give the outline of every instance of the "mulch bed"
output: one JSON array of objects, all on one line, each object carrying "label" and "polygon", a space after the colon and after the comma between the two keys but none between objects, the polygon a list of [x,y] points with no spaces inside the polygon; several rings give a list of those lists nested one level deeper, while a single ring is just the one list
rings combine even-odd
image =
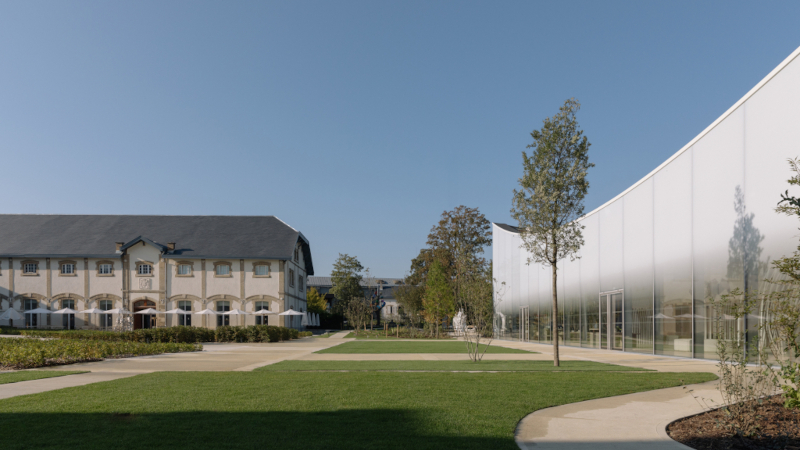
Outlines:
[{"label": "mulch bed", "polygon": [[792,410],[784,408],[781,396],[777,395],[770,398],[757,408],[757,413],[760,417],[758,434],[750,437],[739,437],[730,429],[723,425],[729,422],[723,410],[716,410],[679,420],[669,425],[667,431],[672,438],[681,443],[698,450],[800,450],[800,410]]}]

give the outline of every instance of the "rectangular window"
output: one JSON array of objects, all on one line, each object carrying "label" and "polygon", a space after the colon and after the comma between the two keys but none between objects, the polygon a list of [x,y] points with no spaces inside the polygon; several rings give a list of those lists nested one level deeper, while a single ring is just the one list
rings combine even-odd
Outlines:
[{"label": "rectangular window", "polygon": [[299,248],[295,248],[294,253],[294,260],[297,262],[299,262]]},{"label": "rectangular window", "polygon": [[101,275],[108,275],[112,274],[112,265],[110,264],[100,264],[98,268],[98,273]]},{"label": "rectangular window", "polygon": [[[216,311],[219,313],[230,311],[230,302],[226,301],[218,301],[216,304]],[[217,316],[217,326],[225,326],[229,325],[230,315],[223,315],[221,314]]]},{"label": "rectangular window", "polygon": [[216,275],[219,276],[226,276],[230,275],[230,266],[226,264],[221,264],[216,266]]},{"label": "rectangular window", "polygon": [[71,264],[63,264],[61,267],[61,274],[64,275],[71,275],[75,274],[75,265],[70,263]]},{"label": "rectangular window", "polygon": [[[269,310],[269,302],[264,301],[255,302],[255,312],[259,311],[263,309],[265,310]],[[256,325],[268,325],[268,316],[257,315],[255,318]]]},{"label": "rectangular window", "polygon": [[294,271],[293,269],[289,269],[289,278],[290,286],[293,287],[294,287],[295,283],[295,278]]},{"label": "rectangular window", "polygon": [[298,283],[299,289],[302,293],[304,290],[304,283],[301,275],[299,273],[298,275]]},{"label": "rectangular window", "polygon": [[39,264],[33,263],[25,263],[23,269],[23,273],[28,274],[33,274],[37,273],[38,265]]},{"label": "rectangular window", "polygon": [[256,265],[255,268],[255,275],[258,276],[268,276],[269,274],[269,266],[265,265]]},{"label": "rectangular window", "polygon": [[[178,309],[185,311],[192,312],[192,301],[178,301]],[[187,315],[179,314],[179,325],[186,326],[191,326],[191,315]]]},{"label": "rectangular window", "polygon": [[191,266],[187,264],[180,264],[178,267],[178,275],[182,275],[186,276],[191,274]]},{"label": "rectangular window", "polygon": [[152,273],[152,266],[149,264],[140,264],[138,267],[138,274],[141,275],[151,275]]},{"label": "rectangular window", "polygon": [[[100,314],[100,325],[103,327],[110,327],[113,325],[112,318],[112,314]],[[101,300],[99,303],[99,310],[107,311],[113,308],[113,302],[110,300]]]}]

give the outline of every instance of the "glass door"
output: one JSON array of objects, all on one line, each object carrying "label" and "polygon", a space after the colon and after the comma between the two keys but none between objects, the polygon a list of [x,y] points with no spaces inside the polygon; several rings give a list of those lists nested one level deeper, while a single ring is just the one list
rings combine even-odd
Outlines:
[{"label": "glass door", "polygon": [[609,332],[611,336],[611,350],[623,350],[623,296],[621,292],[609,295],[610,325]]},{"label": "glass door", "polygon": [[611,350],[623,350],[624,332],[624,298],[622,290],[608,293],[601,293],[599,300],[599,348]]},{"label": "glass door", "polygon": [[528,342],[530,337],[529,307],[521,307],[519,317],[520,324],[519,328],[520,332],[520,341],[524,342]]}]

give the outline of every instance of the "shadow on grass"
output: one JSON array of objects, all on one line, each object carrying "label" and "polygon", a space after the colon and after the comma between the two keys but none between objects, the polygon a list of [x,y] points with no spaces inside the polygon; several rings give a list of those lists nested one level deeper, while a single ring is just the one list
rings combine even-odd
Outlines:
[{"label": "shadow on grass", "polygon": [[378,409],[362,409],[325,412],[221,412],[208,411],[134,414],[124,412],[112,413],[30,413],[0,414],[0,448],[9,450],[78,448],[83,449],[223,449],[318,449],[322,450],[349,449],[438,449],[448,448],[471,449],[517,449],[512,438],[443,436],[425,430],[426,424],[421,414],[406,410]]}]

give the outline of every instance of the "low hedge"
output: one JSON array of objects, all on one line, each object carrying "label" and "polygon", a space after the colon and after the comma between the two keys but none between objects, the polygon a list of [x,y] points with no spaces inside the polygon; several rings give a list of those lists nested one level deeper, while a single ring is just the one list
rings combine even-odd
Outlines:
[{"label": "low hedge", "polygon": [[20,329],[12,327],[6,327],[0,326],[0,335],[20,335]]},{"label": "low hedge", "polygon": [[92,361],[96,361],[111,357],[126,357],[183,352],[199,351],[203,348],[201,344],[189,343],[146,343],[127,341],[114,341],[67,339],[50,339],[44,340],[34,339],[0,338],[0,369],[22,369],[53,365]]},{"label": "low hedge", "polygon": [[185,343],[208,342],[271,342],[286,341],[300,338],[299,330],[283,327],[265,325],[245,326],[220,326],[213,330],[199,327],[179,326],[161,328],[143,329],[123,332],[88,330],[53,330],[21,329],[18,333],[29,337],[77,340],[110,341],[122,341],[152,343]]}]

